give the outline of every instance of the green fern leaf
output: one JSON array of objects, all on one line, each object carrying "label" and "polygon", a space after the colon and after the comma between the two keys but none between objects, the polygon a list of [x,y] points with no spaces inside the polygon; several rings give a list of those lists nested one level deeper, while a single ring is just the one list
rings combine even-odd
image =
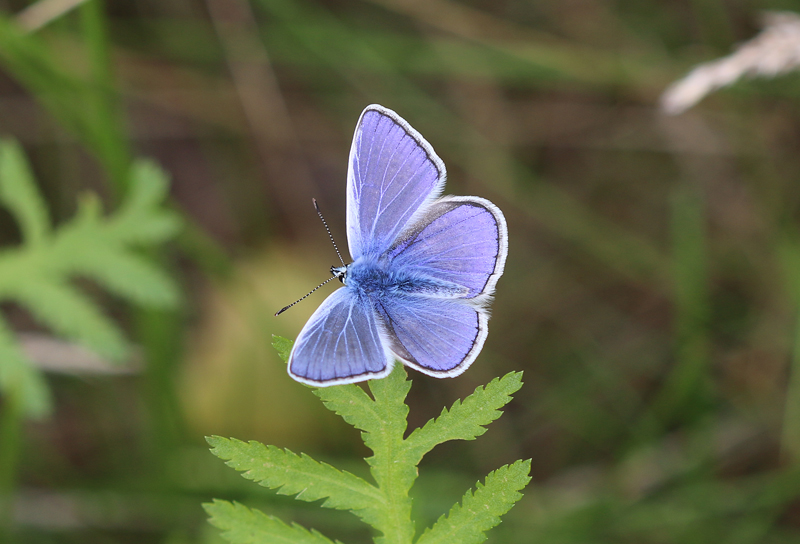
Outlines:
[{"label": "green fern leaf", "polygon": [[118,241],[142,246],[161,243],[172,238],[181,230],[182,223],[177,213],[161,210],[147,214],[142,214],[121,218],[118,222],[116,216],[108,220],[108,230]]},{"label": "green fern leaf", "polygon": [[75,251],[71,268],[74,273],[84,276],[95,281],[117,295],[142,305],[157,308],[171,308],[176,306],[181,298],[173,281],[161,270],[140,256],[130,251],[122,251],[111,245],[104,247],[98,244],[93,246],[85,245]]},{"label": "green fern leaf", "polygon": [[380,416],[375,412],[373,400],[369,396],[362,388],[354,384],[346,384],[314,389],[313,393],[322,400],[324,406],[341,417],[348,423],[361,431],[367,431],[380,425]]},{"label": "green fern leaf", "polygon": [[522,387],[522,372],[512,372],[501,378],[496,378],[484,387],[479,387],[462,402],[457,400],[449,410],[445,408],[439,417],[430,421],[423,427],[417,429],[407,438],[406,445],[416,465],[423,456],[437,445],[450,440],[472,440],[486,432],[485,426],[503,415],[499,409],[506,405],[512,399],[511,395]]},{"label": "green fern leaf", "polygon": [[290,451],[252,441],[248,443],[237,440],[213,436],[206,439],[212,447],[212,453],[225,461],[228,466],[242,472],[243,477],[257,482],[262,486],[279,490],[278,494],[293,495],[300,500],[311,502],[324,498],[323,506],[336,509],[359,511],[372,508],[383,502],[383,497],[376,488],[357,476],[345,471],[340,471],[325,463],[318,462],[305,454],[297,455]]},{"label": "green fern leaf", "polygon": [[169,179],[165,172],[154,162],[144,159],[139,159],[133,163],[130,173],[132,190],[125,200],[126,204],[122,211],[130,209],[149,209],[160,205],[167,198],[169,191]]},{"label": "green fern leaf", "polygon": [[[154,164],[145,162],[136,163],[131,169],[130,195],[119,212],[104,218],[99,199],[91,195],[82,199],[74,219],[52,231],[45,205],[35,185],[30,169],[19,145],[12,142],[0,142],[0,202],[8,208],[20,224],[23,240],[21,247],[0,251],[0,300],[15,300],[30,312],[45,326],[111,360],[122,360],[128,350],[123,335],[114,323],[103,315],[99,307],[69,282],[75,276],[85,276],[124,298],[151,307],[170,307],[179,302],[178,289],[168,276],[135,251],[132,245],[158,242],[175,233],[180,225],[176,214],[163,209],[161,202],[167,193],[167,178]],[[0,332],[0,391],[5,395],[21,398],[25,414],[35,416],[44,414],[49,409],[49,399],[42,375],[22,353],[9,331],[3,328]]]},{"label": "green fern leaf", "polygon": [[[314,394],[319,397],[327,408],[341,417],[348,423],[363,432],[362,437],[367,445],[374,451],[373,444],[380,449],[380,444],[374,443],[372,435],[382,435],[392,430],[396,436],[402,437],[406,427],[406,416],[409,408],[403,403],[411,383],[405,381],[406,373],[402,365],[396,365],[393,371],[386,379],[369,381],[371,392],[376,390],[381,393],[380,400],[381,408],[386,409],[390,404],[389,412],[397,416],[390,421],[385,418],[383,410],[379,411],[376,405],[377,400],[373,400],[362,388],[354,384],[349,384],[314,389]],[[381,384],[390,384],[395,387],[387,389],[381,388]],[[387,424],[395,424],[395,429],[387,428]],[[396,393],[394,397],[390,397],[392,392]]]},{"label": "green fern leaf", "polygon": [[138,160],[133,163],[130,173],[131,179],[129,193],[117,213],[106,220],[106,233],[112,239],[128,244],[150,244],[162,242],[174,236],[181,229],[181,222],[177,214],[160,207],[162,199],[166,196],[169,184],[166,174],[152,162],[144,160]]},{"label": "green fern leaf", "polygon": [[415,525],[411,517],[412,502],[409,493],[418,475],[417,467],[407,455],[404,440],[407,425],[408,405],[404,402],[411,386],[404,365],[397,363],[389,376],[380,380],[371,380],[368,385],[374,398],[375,412],[380,418],[380,425],[368,429],[364,436],[364,443],[374,452],[373,456],[366,459],[370,466],[373,477],[386,497],[387,508],[381,512],[380,523],[374,525],[383,535],[375,539],[376,544],[396,544],[410,542],[415,532]]},{"label": "green fern leaf", "polygon": [[[103,220],[98,200],[92,195],[82,200],[76,218],[58,230],[47,252],[48,262],[40,265],[51,274],[64,275],[81,275],[94,280],[114,293],[143,305],[161,308],[174,307],[180,300],[179,292],[173,281],[164,273],[128,247],[131,237],[123,230],[111,230]],[[146,225],[149,219],[142,216],[138,225]]]},{"label": "green fern leaf", "polygon": [[293,342],[290,340],[280,336],[273,335],[273,341],[272,345],[278,353],[280,358],[285,362],[287,362],[293,346]]},{"label": "green fern leaf", "polygon": [[50,227],[46,206],[38,191],[31,171],[19,144],[10,140],[3,140],[0,144],[0,200],[14,216],[19,225],[24,242],[34,245],[41,243],[49,233]]},{"label": "green fern leaf", "polygon": [[416,544],[478,544],[486,540],[485,532],[500,523],[500,517],[509,511],[522,496],[520,492],[530,481],[530,460],[520,461],[500,468],[488,475],[483,486],[479,483],[475,492],[469,491],[464,495],[461,503],[454,506],[446,517],[442,516],[433,526],[422,534]]},{"label": "green fern leaf", "polygon": [[72,286],[52,280],[48,281],[35,276],[17,282],[9,296],[31,311],[36,318],[59,334],[76,341],[99,354],[116,361],[123,360],[127,352],[126,343],[119,329],[99,311],[98,307]]},{"label": "green fern leaf", "polygon": [[[374,453],[367,461],[377,486],[308,457],[272,446],[217,437],[208,438],[213,452],[246,477],[286,495],[295,495],[297,499],[308,501],[324,500],[322,506],[351,511],[382,534],[374,539],[377,544],[410,544],[415,534],[409,492],[417,476],[417,466],[423,455],[437,444],[454,439],[472,440],[485,432],[485,427],[501,415],[500,409],[510,401],[510,395],[521,387],[521,373],[512,373],[476,389],[474,393],[404,439],[407,425],[408,406],[404,403],[410,387],[405,368],[398,364],[386,379],[369,381],[370,396],[361,386],[350,384],[315,389],[315,393],[326,406],[362,432],[363,441]],[[499,523],[501,518],[521,496],[520,491],[529,481],[530,461],[519,461],[489,474],[484,484],[480,484],[421,536],[419,542],[426,544],[455,542],[469,544],[485,541],[485,532]],[[233,542],[250,542],[256,539],[300,542],[319,535],[296,526],[290,527],[277,519],[247,510],[245,507],[219,502],[206,506],[212,516],[218,516],[212,523],[229,531],[224,536]],[[285,361],[288,357],[293,343],[276,335],[273,344]],[[255,523],[267,525],[280,535],[261,533],[254,527]],[[223,523],[216,512],[223,512],[228,521]]]},{"label": "green fern leaf", "polygon": [[223,531],[221,536],[233,544],[263,544],[267,543],[284,544],[334,544],[331,540],[314,530],[310,531],[296,524],[290,526],[275,517],[268,516],[259,511],[250,509],[236,502],[232,503],[216,499],[212,502],[202,505],[210,517],[209,522]]}]

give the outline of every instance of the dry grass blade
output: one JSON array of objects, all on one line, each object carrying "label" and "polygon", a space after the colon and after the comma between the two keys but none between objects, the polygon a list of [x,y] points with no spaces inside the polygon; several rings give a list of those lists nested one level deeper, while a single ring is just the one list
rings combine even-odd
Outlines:
[{"label": "dry grass blade", "polygon": [[87,0],[40,0],[21,11],[16,18],[21,27],[30,32],[37,30],[45,26],[49,23],[85,2]]},{"label": "dry grass blade", "polygon": [[122,364],[116,364],[88,349],[76,343],[41,333],[19,333],[18,338],[20,346],[25,354],[36,367],[44,371],[53,373],[89,375],[130,375],[140,373],[143,366],[140,354],[128,359]]},{"label": "dry grass blade", "polygon": [[793,70],[800,66],[800,16],[791,12],[766,12],[764,16],[764,29],[756,37],[740,46],[733,54],[714,61],[698,65],[687,76],[670,86],[661,97],[661,109],[670,114],[679,114],[693,106],[713,91],[731,84],[744,77],[773,77]]},{"label": "dry grass blade", "polygon": [[284,183],[276,183],[278,202],[287,215],[300,215],[306,208],[298,208],[299,199],[292,197],[298,191],[309,196],[315,192],[313,178],[303,159],[303,153],[285,100],[272,67],[272,63],[267,50],[260,40],[257,22],[249,2],[241,0],[205,0],[216,33],[222,47],[243,112],[251,130],[268,176],[272,179],[289,181]]}]

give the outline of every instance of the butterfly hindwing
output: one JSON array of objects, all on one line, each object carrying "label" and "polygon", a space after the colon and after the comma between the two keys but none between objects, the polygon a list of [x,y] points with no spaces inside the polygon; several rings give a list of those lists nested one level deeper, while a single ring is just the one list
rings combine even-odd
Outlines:
[{"label": "butterfly hindwing", "polygon": [[475,197],[445,197],[428,204],[386,253],[393,269],[403,270],[423,279],[429,278],[446,285],[455,285],[463,288],[460,292],[446,289],[436,290],[428,288],[428,281],[419,281],[421,288],[418,292],[386,293],[374,302],[392,351],[408,365],[424,373],[438,377],[448,377],[460,374],[470,366],[482,348],[488,332],[487,300],[504,268],[507,252],[507,226],[502,213],[489,201]]},{"label": "butterfly hindwing", "polygon": [[473,299],[482,295],[491,295],[498,278],[503,273],[507,252],[507,226],[503,215],[497,207],[487,200],[476,197],[446,197],[429,204],[411,227],[403,233],[387,253],[394,267],[410,268],[420,275],[466,287],[466,293],[460,298]]},{"label": "butterfly hindwing", "polygon": [[487,334],[488,315],[484,309],[458,300],[417,296],[385,297],[377,302],[377,312],[383,322],[389,344],[393,352],[408,365],[424,373],[437,377],[449,377],[458,375],[468,368],[482,348]]},{"label": "butterfly hindwing", "polygon": [[338,383],[348,383],[382,377],[390,373],[394,358],[389,350],[372,306],[354,296],[345,288],[340,288],[330,295],[311,316],[298,337],[290,354],[288,368],[290,375],[297,380],[310,385],[330,385]]},{"label": "butterfly hindwing", "polygon": [[443,189],[446,176],[444,164],[427,141],[404,120],[392,111],[377,105],[371,105],[364,110],[357,125],[350,153],[347,187],[347,231],[350,253],[354,260],[364,255],[378,255],[388,249],[419,209],[438,196]]}]

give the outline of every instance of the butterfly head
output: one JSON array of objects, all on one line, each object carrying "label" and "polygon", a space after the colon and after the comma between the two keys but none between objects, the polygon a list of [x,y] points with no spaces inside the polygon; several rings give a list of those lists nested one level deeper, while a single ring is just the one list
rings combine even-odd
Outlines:
[{"label": "butterfly head", "polygon": [[347,273],[349,266],[350,265],[340,266],[341,267],[332,266],[330,271],[332,275],[338,279],[341,283],[346,285]]}]

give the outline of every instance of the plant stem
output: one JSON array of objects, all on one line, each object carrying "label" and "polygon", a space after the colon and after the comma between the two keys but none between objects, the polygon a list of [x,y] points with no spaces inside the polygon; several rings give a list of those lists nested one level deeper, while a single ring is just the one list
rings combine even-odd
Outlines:
[{"label": "plant stem", "polygon": [[380,544],[411,544],[414,534],[414,524],[411,518],[411,500],[409,492],[417,476],[417,470],[415,466],[399,462],[403,458],[404,436],[407,425],[408,406],[404,402],[410,384],[406,380],[407,374],[399,363],[387,378],[370,381],[370,389],[373,393],[375,410],[383,422],[382,436],[378,442],[382,446],[376,451],[371,463],[373,476],[381,491],[384,495],[389,515],[385,519],[386,526],[376,528],[382,532],[383,536],[375,541]]},{"label": "plant stem", "polygon": [[782,427],[781,454],[791,462],[796,462],[800,453],[800,247],[794,239],[788,239],[780,246],[786,286],[795,310],[794,339],[791,356]]},{"label": "plant stem", "polygon": [[800,450],[800,305],[796,305],[794,340],[789,372],[789,381],[787,386],[782,429],[781,454],[793,461],[797,461]]},{"label": "plant stem", "polygon": [[17,479],[17,472],[22,443],[22,429],[23,413],[21,403],[18,395],[12,393],[6,396],[3,404],[0,408],[0,541],[8,541],[7,535],[11,531],[14,491]]},{"label": "plant stem", "polygon": [[710,365],[708,335],[709,303],[704,200],[698,186],[685,182],[674,192],[672,201],[673,275],[675,364],[653,406],[656,413],[664,423],[685,417],[692,419],[702,412],[710,394],[708,375]]}]

